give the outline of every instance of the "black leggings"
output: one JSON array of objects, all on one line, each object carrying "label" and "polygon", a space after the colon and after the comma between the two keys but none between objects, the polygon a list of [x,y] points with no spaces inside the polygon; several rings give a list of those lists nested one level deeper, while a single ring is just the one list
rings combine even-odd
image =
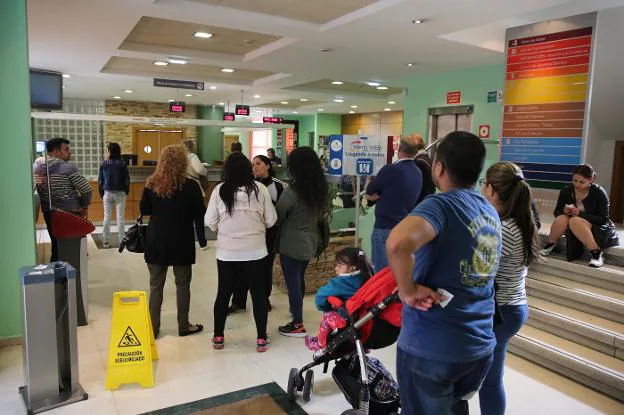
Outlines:
[{"label": "black leggings", "polygon": [[266,261],[266,257],[258,260],[233,262],[217,260],[218,274],[218,291],[214,306],[214,336],[219,337],[224,335],[225,324],[228,312],[229,302],[238,281],[243,281],[248,288],[251,294],[253,306],[253,312],[257,330],[257,338],[266,339],[267,318],[268,314],[266,295],[266,280],[264,277],[264,269]]},{"label": "black leggings", "polygon": [[[232,300],[232,305],[245,309],[247,302],[247,295],[249,288],[244,277],[237,277],[235,284]],[[273,266],[276,254],[271,252],[267,257],[264,258],[264,274],[267,303],[268,308],[269,298],[272,292],[273,278]]]}]

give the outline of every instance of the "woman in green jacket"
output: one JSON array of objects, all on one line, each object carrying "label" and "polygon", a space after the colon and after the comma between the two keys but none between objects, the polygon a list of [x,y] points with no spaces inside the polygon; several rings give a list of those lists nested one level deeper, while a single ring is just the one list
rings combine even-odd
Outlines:
[{"label": "woman in green jacket", "polygon": [[328,220],[331,209],[328,186],[319,158],[310,147],[300,147],[290,153],[287,164],[290,177],[290,185],[283,193],[276,206],[278,217],[276,225],[279,229],[279,247],[280,261],[287,287],[292,321],[278,328],[280,334],[292,337],[305,337],[307,333],[303,325],[302,307],[305,290],[304,274],[310,259],[317,255],[322,248],[324,235],[328,234]]}]

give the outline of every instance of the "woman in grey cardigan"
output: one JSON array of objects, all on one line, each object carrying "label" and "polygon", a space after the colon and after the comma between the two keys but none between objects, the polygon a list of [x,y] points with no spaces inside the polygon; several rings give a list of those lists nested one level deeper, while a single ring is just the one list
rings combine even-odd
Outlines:
[{"label": "woman in grey cardigan", "polygon": [[304,274],[310,259],[317,255],[323,243],[323,233],[327,232],[327,222],[330,212],[330,204],[328,186],[318,156],[310,147],[302,147],[294,150],[289,156],[287,163],[290,177],[290,185],[283,193],[276,206],[278,217],[276,224],[279,228],[279,247],[280,261],[287,287],[292,321],[278,328],[280,334],[292,337],[305,337],[307,333],[303,325],[302,307],[305,290]]}]

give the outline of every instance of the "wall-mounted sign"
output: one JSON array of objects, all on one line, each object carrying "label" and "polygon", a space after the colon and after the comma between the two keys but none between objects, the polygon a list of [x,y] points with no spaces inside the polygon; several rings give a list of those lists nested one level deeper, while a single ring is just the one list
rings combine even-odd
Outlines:
[{"label": "wall-mounted sign", "polygon": [[235,114],[239,116],[249,116],[250,112],[250,107],[246,105],[236,105],[235,110]]},{"label": "wall-mounted sign", "polygon": [[176,102],[174,103],[170,103],[169,106],[169,111],[173,113],[178,113],[185,112],[185,103],[180,102]]},{"label": "wall-mounted sign", "polygon": [[478,130],[479,138],[490,138],[490,126],[488,125],[480,125]]},{"label": "wall-mounted sign", "polygon": [[446,101],[447,104],[460,104],[461,102],[461,91],[449,91],[451,92],[447,92]]},{"label": "wall-mounted sign", "polygon": [[283,118],[279,117],[263,117],[263,123],[276,124],[280,124],[283,122]]},{"label": "wall-mounted sign", "polygon": [[229,112],[225,112],[223,116],[223,120],[226,121],[235,121],[235,113]]},{"label": "wall-mounted sign", "polygon": [[332,135],[329,138],[330,153],[328,174],[333,175],[352,175],[367,176],[376,175],[383,166],[387,163],[388,141],[388,137],[376,136],[340,135]]},{"label": "wall-mounted sign", "polygon": [[153,81],[153,87],[163,87],[170,88],[183,89],[204,90],[204,83],[202,82],[191,81],[179,80],[172,80],[168,79],[154,78]]},{"label": "wall-mounted sign", "polygon": [[503,91],[501,90],[495,90],[497,91],[492,91],[488,92],[487,98],[487,102],[490,103],[501,103],[503,100]]}]

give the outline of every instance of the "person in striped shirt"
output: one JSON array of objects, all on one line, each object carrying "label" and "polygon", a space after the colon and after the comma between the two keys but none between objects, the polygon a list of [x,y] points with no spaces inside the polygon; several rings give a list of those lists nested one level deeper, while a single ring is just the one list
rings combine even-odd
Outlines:
[{"label": "person in striped shirt", "polygon": [[[47,157],[38,157],[33,164],[33,175],[36,189],[41,201],[41,208],[51,240],[51,263],[58,260],[57,240],[52,236],[51,225],[51,212],[50,207],[67,211],[84,217],[88,217],[88,209],[92,196],[92,190],[89,181],[81,175],[75,165],[69,163],[71,156],[70,141],[64,138],[52,138],[46,142]],[[50,176],[48,185],[48,170]]]},{"label": "person in striped shirt", "polygon": [[498,212],[502,225],[502,251],[498,269],[495,279],[495,296],[503,321],[499,324],[495,323],[494,330],[497,342],[494,354],[494,360],[480,391],[480,406],[482,415],[501,415],[505,414],[506,400],[503,379],[507,343],[524,325],[528,317],[528,307],[525,281],[528,271],[528,265],[539,258],[539,239],[535,216],[533,212],[530,186],[525,180],[519,167],[511,162],[498,162],[487,170],[485,179],[480,180],[483,194]]}]

